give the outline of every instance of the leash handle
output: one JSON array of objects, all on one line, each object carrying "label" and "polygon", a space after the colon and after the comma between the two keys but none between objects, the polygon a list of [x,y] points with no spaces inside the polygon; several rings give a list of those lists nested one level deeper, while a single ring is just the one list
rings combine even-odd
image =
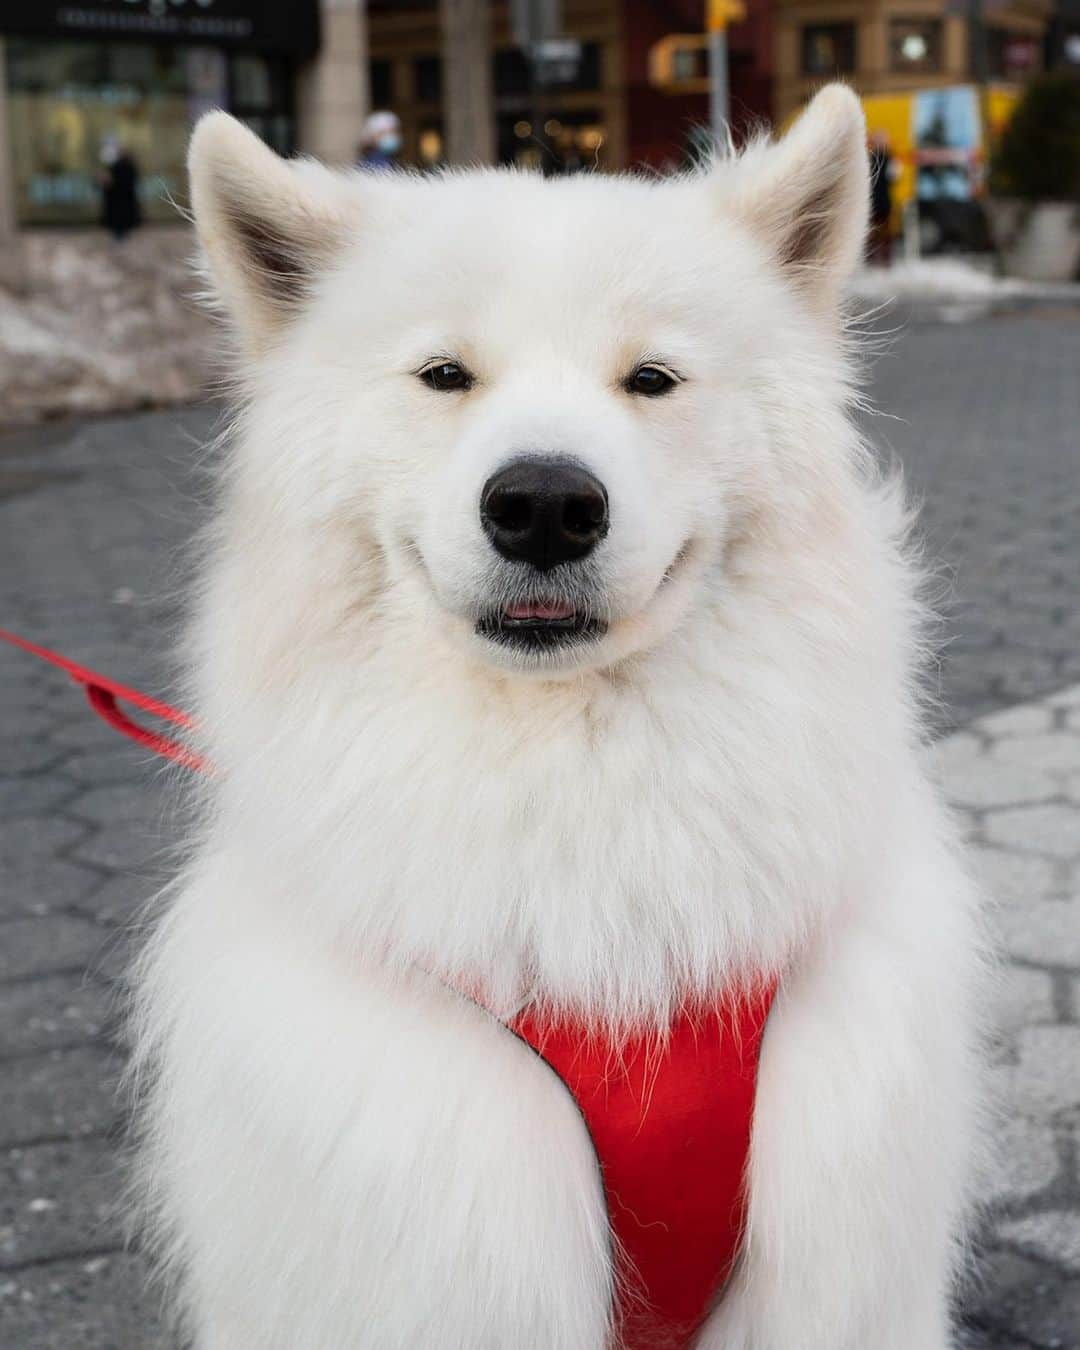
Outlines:
[{"label": "leash handle", "polygon": [[84,688],[90,707],[110,725],[123,734],[157,754],[199,772],[209,773],[211,769],[207,759],[180,741],[135,722],[118,704],[122,701],[176,726],[194,730],[197,724],[191,715],[149,695],[113,680],[1,627],[0,639],[62,670],[77,684]]}]

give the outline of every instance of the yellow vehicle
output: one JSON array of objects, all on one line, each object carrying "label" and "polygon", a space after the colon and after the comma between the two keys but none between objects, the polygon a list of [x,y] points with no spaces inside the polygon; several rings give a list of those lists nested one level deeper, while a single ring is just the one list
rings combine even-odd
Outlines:
[{"label": "yellow vehicle", "polygon": [[893,230],[898,233],[908,202],[917,201],[925,252],[948,246],[978,247],[985,234],[980,200],[985,193],[989,150],[1008,121],[1020,93],[1012,86],[992,85],[980,91],[975,85],[965,85],[862,97],[870,137],[884,133],[896,167],[893,185]]}]

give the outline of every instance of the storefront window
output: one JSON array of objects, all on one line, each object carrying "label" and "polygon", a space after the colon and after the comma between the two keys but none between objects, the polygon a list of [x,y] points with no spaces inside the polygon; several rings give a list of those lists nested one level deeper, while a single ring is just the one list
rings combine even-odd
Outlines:
[{"label": "storefront window", "polygon": [[382,109],[392,106],[393,98],[393,67],[391,61],[386,59],[373,59],[370,64],[370,96],[373,109]]},{"label": "storefront window", "polygon": [[33,41],[11,38],[6,42],[9,115],[17,214],[20,224],[88,224],[99,220],[101,157],[106,140],[115,139],[134,159],[139,170],[142,211],[146,220],[176,221],[174,201],[186,199],[185,153],[192,123],[210,107],[230,107],[277,148],[288,152],[292,138],[284,63],[257,55],[233,55],[231,68],[223,52],[215,48],[162,44]]},{"label": "storefront window", "polygon": [[986,30],[989,72],[992,77],[1014,81],[1019,81],[1030,77],[1040,66],[1040,43],[1038,39],[1027,34],[1020,34],[996,27],[991,27]]},{"label": "storefront window", "polygon": [[436,104],[442,101],[442,62],[439,56],[432,55],[416,58],[414,65],[415,94],[418,102]]},{"label": "storefront window", "polygon": [[243,53],[230,56],[228,72],[228,98],[225,106],[279,153],[286,156],[294,151],[292,119],[290,113],[287,67],[281,59],[259,54]]},{"label": "storefront window", "polygon": [[942,36],[942,22],[935,19],[895,19],[890,22],[889,33],[890,64],[893,72],[916,74],[937,73],[941,68]]},{"label": "storefront window", "polygon": [[232,97],[235,103],[251,110],[268,110],[273,102],[270,64],[265,58],[257,55],[243,54],[232,57],[231,65]]},{"label": "storefront window", "polygon": [[802,32],[802,56],[803,74],[810,76],[830,77],[837,74],[854,74],[856,63],[856,32],[854,23],[841,23],[822,25],[806,25]]},{"label": "storefront window", "polygon": [[140,194],[146,218],[175,218],[175,210],[164,198],[182,193],[188,124],[187,77],[183,53],[176,48],[92,44],[38,43],[9,40],[8,49],[9,126],[12,143],[17,215],[20,223],[86,223],[99,216],[101,155],[106,139],[112,137],[133,156],[140,170]]}]

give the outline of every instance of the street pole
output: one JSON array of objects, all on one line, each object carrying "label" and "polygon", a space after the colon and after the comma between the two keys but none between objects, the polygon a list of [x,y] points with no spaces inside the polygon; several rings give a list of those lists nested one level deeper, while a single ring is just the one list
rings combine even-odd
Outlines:
[{"label": "street pole", "polygon": [[528,71],[528,113],[532,131],[532,140],[539,150],[539,172],[546,175],[548,170],[548,150],[546,133],[544,127],[546,116],[543,91],[538,66],[537,50],[541,42],[553,35],[549,24],[550,8],[539,0],[527,0],[527,38],[524,48]]},{"label": "street pole", "polygon": [[728,77],[728,58],[726,25],[709,31],[708,57],[710,90],[710,123],[717,154],[726,154],[729,143],[729,131],[730,99]]},{"label": "street pole", "polygon": [[720,157],[727,153],[730,145],[729,121],[730,117],[727,28],[730,22],[741,22],[746,16],[744,0],[707,0],[706,21],[708,40],[708,69],[710,102],[710,125],[716,153]]},{"label": "street pole", "polygon": [[515,44],[526,58],[528,69],[528,109],[533,141],[540,150],[540,168],[544,173],[548,173],[550,162],[554,159],[545,128],[547,117],[548,101],[545,85],[540,72],[540,53],[543,45],[558,38],[562,28],[562,11],[561,0],[510,0],[511,33]]},{"label": "street pole", "polygon": [[982,173],[973,170],[969,179],[974,193],[978,195],[988,176],[990,146],[988,142],[990,125],[988,113],[987,83],[989,78],[989,36],[985,19],[984,0],[970,0],[969,40],[973,78],[975,82],[979,126],[978,137],[983,152]]},{"label": "street pole", "polygon": [[8,112],[6,86],[6,65],[4,40],[0,36],[0,283],[15,288],[24,282],[21,247],[17,224],[13,155],[8,130]]},{"label": "street pole", "polygon": [[987,28],[985,21],[984,4],[983,0],[971,0],[969,10],[969,45],[971,57],[972,72],[981,100],[988,77],[989,58]]}]

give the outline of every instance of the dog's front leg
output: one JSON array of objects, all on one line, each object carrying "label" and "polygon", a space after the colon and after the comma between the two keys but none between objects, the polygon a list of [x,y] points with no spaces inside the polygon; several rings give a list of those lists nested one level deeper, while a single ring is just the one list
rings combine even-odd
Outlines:
[{"label": "dog's front leg", "polygon": [[144,1114],[149,1126],[142,1161],[150,1226],[172,1271],[180,1311],[202,1350],[601,1350],[605,1343],[610,1298],[604,1208],[593,1155],[575,1107],[533,1055],[485,1012],[419,975],[395,980],[349,956],[327,951],[280,918],[264,896],[226,887],[227,875],[190,886],[156,940],[144,977],[139,1050],[151,1081]]},{"label": "dog's front leg", "polygon": [[891,894],[824,934],[809,958],[785,981],[766,1032],[760,1071],[750,1174],[749,1230],[739,1268],[701,1341],[701,1350],[940,1350],[949,1345],[949,1305],[976,1145],[975,1112],[979,1075],[974,1024],[980,972],[975,918],[966,883],[944,856],[904,870]]}]

